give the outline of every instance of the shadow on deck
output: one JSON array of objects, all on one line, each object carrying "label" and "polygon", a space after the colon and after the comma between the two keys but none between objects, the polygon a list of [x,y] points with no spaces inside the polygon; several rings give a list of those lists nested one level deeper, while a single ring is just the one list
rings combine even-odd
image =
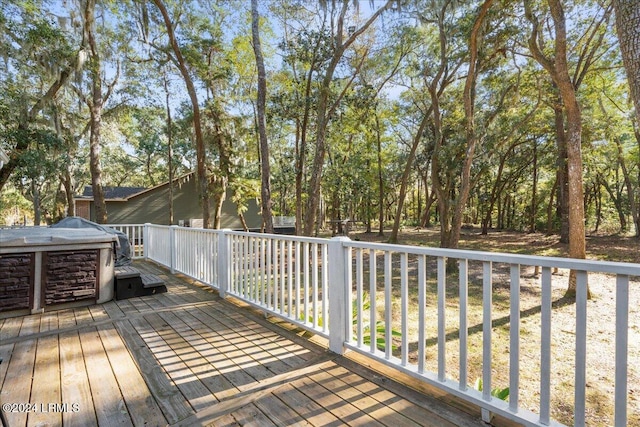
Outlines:
[{"label": "shadow on deck", "polygon": [[154,264],[140,261],[135,267],[165,278],[168,293],[111,302],[105,304],[0,320],[0,357],[5,360],[0,366],[0,398],[10,426],[61,425],[67,426],[120,425],[150,426],[245,425],[268,426],[312,425],[461,426],[483,426],[477,408],[467,408],[475,417],[453,406],[446,395],[429,396],[400,384],[352,358],[330,353],[317,337],[307,337],[290,325],[268,320],[252,309],[218,297],[216,293],[180,276],[172,276]]}]

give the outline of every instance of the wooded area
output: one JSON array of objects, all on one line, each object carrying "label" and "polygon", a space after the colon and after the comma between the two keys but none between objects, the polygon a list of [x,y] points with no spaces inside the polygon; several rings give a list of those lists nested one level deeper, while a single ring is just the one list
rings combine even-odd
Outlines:
[{"label": "wooded area", "polygon": [[[297,234],[314,235],[326,222],[350,219],[379,234],[391,227],[390,241],[396,241],[401,226],[440,226],[442,247],[457,247],[462,226],[557,233],[569,244],[570,257],[585,258],[585,233],[598,232],[640,235],[640,9],[634,0],[567,0],[459,1],[455,0],[321,1],[277,0],[262,1],[182,0],[69,2],[29,0],[18,2],[0,1],[0,146],[11,158],[0,171],[0,224],[21,222],[26,214],[39,224],[73,214],[73,196],[91,184],[99,222],[109,222],[102,188],[108,186],[152,187],[187,172],[196,170],[205,227],[216,227],[228,188],[239,205],[259,197],[266,229],[272,229],[271,215],[296,217]],[[167,223],[176,223],[168,200]]]}]

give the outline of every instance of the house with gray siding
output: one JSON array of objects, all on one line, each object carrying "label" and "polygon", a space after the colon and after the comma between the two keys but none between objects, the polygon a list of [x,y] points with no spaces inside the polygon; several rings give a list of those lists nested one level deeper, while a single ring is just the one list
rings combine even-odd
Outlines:
[{"label": "house with gray siding", "polygon": [[[195,173],[190,173],[174,179],[173,190],[174,224],[169,224],[169,181],[151,188],[129,187],[104,187],[108,220],[109,224],[137,224],[150,223],[164,225],[188,225],[194,227],[202,227],[202,212]],[[244,229],[237,206],[231,199],[231,194],[229,190],[222,207],[221,228],[228,228],[236,230]],[[82,195],[74,198],[76,215],[95,222],[95,208],[91,187],[87,186]],[[247,203],[247,210],[242,214],[249,229],[257,230],[261,228],[262,220],[257,200],[253,199]]]}]

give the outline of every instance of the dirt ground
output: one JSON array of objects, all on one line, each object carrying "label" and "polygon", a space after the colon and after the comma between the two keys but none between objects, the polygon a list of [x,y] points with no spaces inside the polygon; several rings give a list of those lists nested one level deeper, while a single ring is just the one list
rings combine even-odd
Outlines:
[{"label": "dirt ground", "polygon": [[[587,307],[588,324],[587,361],[587,424],[591,426],[613,426],[614,407],[615,313],[615,277],[601,274],[590,274],[589,285],[593,296]],[[575,303],[564,297],[568,280],[568,271],[561,270],[553,274],[552,351],[551,397],[552,417],[566,425],[573,425],[575,346]],[[520,375],[520,392],[518,396],[522,406],[538,413],[539,402],[540,340],[540,276],[533,271],[523,271],[521,280]],[[566,257],[568,250],[567,245],[560,243],[558,236],[548,236],[540,233],[494,232],[482,236],[479,229],[464,229],[459,248],[485,251]],[[508,265],[494,269],[492,361],[494,375],[492,387],[503,388],[509,386],[509,278]],[[628,412],[628,426],[640,426],[640,277],[631,279],[629,295]],[[482,375],[482,313],[481,282],[473,271],[482,267],[470,265],[469,305],[469,383]],[[588,236],[587,241],[587,259],[640,263],[640,240],[624,236]],[[455,289],[448,289],[456,286],[457,278],[447,279],[447,337],[447,375],[457,379],[458,353],[457,327],[459,316]],[[404,229],[400,236],[400,244],[439,246],[439,229],[429,229]],[[428,331],[427,349],[432,352],[427,355],[427,369],[437,370],[436,347],[437,330],[435,326]],[[353,232],[348,236],[353,240],[385,242],[387,238],[361,232]],[[415,350],[418,329],[414,326],[409,332]],[[417,313],[410,313],[411,324],[417,325]],[[411,359],[416,362],[417,352],[412,350]]]}]

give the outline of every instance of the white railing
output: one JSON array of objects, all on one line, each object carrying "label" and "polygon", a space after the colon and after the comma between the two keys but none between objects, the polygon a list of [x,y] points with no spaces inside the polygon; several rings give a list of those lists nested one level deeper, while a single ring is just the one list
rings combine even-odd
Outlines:
[{"label": "white railing", "polygon": [[172,232],[173,228],[169,226],[152,225],[148,225],[145,227],[144,250],[145,258],[146,258],[171,268],[173,273],[174,259],[179,254],[174,248],[175,239]]},{"label": "white railing", "polygon": [[144,225],[140,224],[110,224],[109,227],[122,232],[128,236],[131,249],[131,255],[133,259],[139,259],[144,258],[144,253],[143,249],[144,245]]},{"label": "white railing", "polygon": [[[640,350],[636,339],[629,340],[630,294],[635,307],[638,292],[629,292],[631,277],[640,276],[640,264],[603,262],[357,242],[344,237],[325,239],[147,225],[144,240],[146,257],[217,288],[222,296],[231,295],[328,338],[331,351],[341,353],[348,349],[365,355],[479,406],[486,421],[495,413],[526,425],[563,425],[553,420],[554,409],[560,400],[564,406],[573,406],[573,419],[567,422],[581,427],[589,423],[587,385],[610,381],[611,392],[598,394],[597,399],[611,399],[615,414],[602,424],[627,425],[630,404],[635,418],[639,403],[636,397],[629,397],[629,366],[638,366]],[[587,280],[609,274],[612,284],[610,298],[615,300],[615,313],[604,319],[588,318]],[[569,274],[559,275],[555,269],[576,271],[577,291],[575,301],[566,302],[572,322],[558,321],[553,305],[559,303]],[[611,350],[603,357],[601,343],[588,341],[588,330],[594,327],[611,332]],[[568,337],[575,354],[573,361],[559,360],[554,356],[554,346],[563,345],[555,339],[560,335]],[[597,363],[611,365],[609,373],[598,372],[594,379],[590,366],[595,357]],[[533,307],[521,306],[523,292],[536,295],[539,302]],[[508,403],[492,396],[491,389],[509,387]],[[557,384],[569,381],[573,396],[558,396]],[[480,392],[470,386],[479,377],[484,388]],[[508,342],[508,348],[496,348],[496,342]]]},{"label": "white railing", "polygon": [[328,271],[328,249],[327,240],[276,235],[236,232],[227,232],[230,244],[228,261],[230,268],[230,280],[227,292],[248,302],[267,310],[328,338]]}]

